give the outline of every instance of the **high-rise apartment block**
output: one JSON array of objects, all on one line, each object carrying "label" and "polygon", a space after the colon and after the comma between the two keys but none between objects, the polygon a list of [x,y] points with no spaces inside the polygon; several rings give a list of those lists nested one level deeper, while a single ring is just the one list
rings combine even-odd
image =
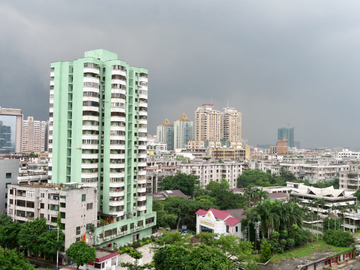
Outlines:
[{"label": "high-rise apartment block", "polygon": [[188,142],[192,140],[193,140],[193,121],[192,121],[183,113],[179,120],[175,120],[174,123],[174,147],[175,149],[182,148],[186,148]]},{"label": "high-rise apartment block", "polygon": [[143,68],[131,67],[125,62],[118,59],[117,54],[104,50],[85,51],[85,57],[71,62],[57,62],[51,64],[50,81],[49,142],[49,173],[53,183],[81,182],[88,186],[97,187],[99,191],[99,215],[108,225],[95,230],[94,244],[105,246],[121,244],[149,235],[152,231],[151,227],[155,224],[156,213],[152,211],[152,197],[146,197],[146,163],[148,80],[148,71]]},{"label": "high-rise apartment block", "polygon": [[292,128],[287,128],[283,127],[278,129],[278,141],[281,141],[283,137],[288,139],[288,147],[293,147],[295,146],[294,141],[294,127]]},{"label": "high-rise apartment block", "polygon": [[[229,141],[233,147],[233,145],[241,145],[242,118],[242,114],[235,109],[230,107],[224,108],[224,111],[213,110],[214,104],[204,104],[196,110],[195,115],[195,142],[201,142],[208,141],[212,143],[223,141]],[[191,145],[199,145],[196,143],[191,143]]]},{"label": "high-rise apartment block", "polygon": [[34,121],[34,117],[28,117],[27,120],[23,120],[23,124],[22,145],[22,151],[25,152],[44,152],[46,148],[45,147],[46,143],[47,123],[46,121]]},{"label": "high-rise apartment block", "polygon": [[174,150],[174,127],[170,122],[168,119],[165,119],[162,125],[158,125],[157,128],[157,141],[161,143],[166,143],[167,145],[167,149],[170,150]]},{"label": "high-rise apartment block", "polygon": [[3,108],[0,107],[0,154],[6,154],[12,152],[20,153],[22,150],[22,129],[23,115],[21,109]]}]

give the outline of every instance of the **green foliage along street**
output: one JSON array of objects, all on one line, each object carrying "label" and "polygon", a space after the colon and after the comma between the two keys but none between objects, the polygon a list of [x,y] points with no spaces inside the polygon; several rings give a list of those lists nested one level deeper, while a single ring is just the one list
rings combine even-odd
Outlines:
[{"label": "green foliage along street", "polygon": [[252,244],[250,242],[246,242],[237,237],[230,235],[221,235],[217,237],[215,234],[207,233],[203,233],[196,235],[200,242],[200,245],[193,245],[189,235],[182,235],[177,232],[174,233],[166,232],[163,237],[156,239],[156,246],[161,247],[155,249],[155,253],[153,257],[156,269],[211,269],[238,269],[242,267],[247,270],[254,270],[258,269],[257,260],[258,262],[258,257],[254,253]]},{"label": "green foliage along street", "polygon": [[179,190],[183,192],[185,194],[189,196],[193,196],[194,191],[195,187],[198,183],[198,177],[192,174],[179,173],[174,176],[168,176],[163,179],[161,183],[161,190]]},{"label": "green foliage along street", "polygon": [[88,246],[85,242],[81,241],[77,241],[70,245],[70,247],[66,250],[66,254],[73,262],[77,264],[77,270],[81,266],[87,263],[92,262],[94,261],[96,256],[95,249]]},{"label": "green foliage along street", "polygon": [[266,239],[264,239],[263,243],[261,245],[261,252],[260,261],[263,263],[267,262],[271,257],[272,251],[272,246],[269,244],[268,243]]},{"label": "green foliage along street", "polygon": [[4,249],[0,248],[0,270],[31,270],[35,269],[28,261],[23,258],[23,253],[19,253],[15,250],[17,249],[10,250],[12,249]]}]

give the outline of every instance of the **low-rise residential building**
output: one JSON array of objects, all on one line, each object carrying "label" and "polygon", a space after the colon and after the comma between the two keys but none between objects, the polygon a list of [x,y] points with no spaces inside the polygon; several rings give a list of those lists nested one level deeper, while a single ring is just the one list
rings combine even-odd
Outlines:
[{"label": "low-rise residential building", "polygon": [[166,190],[153,194],[152,195],[154,200],[164,200],[168,197],[181,197],[185,199],[188,199],[189,197],[179,190]]},{"label": "low-rise residential building", "polygon": [[211,208],[207,210],[199,209],[196,213],[196,233],[205,232],[209,232],[217,234],[228,234],[239,237],[244,240],[244,234],[241,227],[241,220],[246,217],[243,209],[238,209],[224,210],[224,211]]},{"label": "low-rise residential building", "polygon": [[348,149],[343,149],[342,151],[337,153],[337,157],[339,158],[358,159],[360,158],[360,151],[351,151]]},{"label": "low-rise residential building", "polygon": [[345,171],[340,171],[339,176],[339,182],[340,188],[341,188],[349,190],[353,190],[355,191],[360,188],[360,172],[350,171],[351,172]]},{"label": "low-rise residential building", "polygon": [[76,241],[85,241],[91,245],[92,243],[92,232],[97,225],[97,211],[98,205],[97,192],[97,188],[89,187],[84,187],[80,184],[76,183],[67,183],[62,185],[46,184],[37,186],[24,184],[15,184],[8,185],[8,196],[7,200],[8,206],[8,215],[15,221],[22,223],[33,220],[37,218],[45,218],[51,227],[56,228],[58,215],[61,217],[61,228],[65,235],[64,249],[66,250],[70,245]]}]

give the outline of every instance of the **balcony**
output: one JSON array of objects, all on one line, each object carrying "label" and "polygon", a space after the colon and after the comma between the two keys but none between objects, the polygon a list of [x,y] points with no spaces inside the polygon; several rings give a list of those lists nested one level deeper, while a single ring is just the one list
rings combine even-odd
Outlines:
[{"label": "balcony", "polygon": [[142,150],[146,150],[147,146],[145,144],[143,145],[138,145],[138,149]]},{"label": "balcony", "polygon": [[111,93],[123,94],[126,95],[126,90],[123,89],[113,88],[111,89]]},{"label": "balcony", "polygon": [[138,132],[141,132],[146,133],[147,132],[147,128],[138,128]]},{"label": "balcony", "polygon": [[111,74],[114,75],[119,75],[126,76],[126,74],[127,76],[126,71],[117,69],[115,70],[116,69],[112,70]]},{"label": "balcony", "polygon": [[111,144],[110,147],[110,149],[117,150],[124,150],[125,149],[125,145],[123,144]]},{"label": "balcony", "polygon": [[110,169],[125,168],[125,164],[123,163],[110,163],[109,168],[110,166]]},{"label": "balcony", "polygon": [[96,178],[98,176],[97,173],[98,172],[93,172],[95,173],[81,173],[81,178]]},{"label": "balcony", "polygon": [[147,125],[147,119],[139,119],[138,122],[139,124],[143,124]]},{"label": "balcony", "polygon": [[125,141],[125,135],[110,135],[110,140],[116,140]]},{"label": "balcony", "polygon": [[119,216],[123,216],[124,215],[124,211],[118,211],[120,212],[114,211],[109,211],[109,214],[112,215]]},{"label": "balcony", "polygon": [[117,187],[121,188],[119,187],[124,187],[125,185],[124,181],[119,181],[121,182],[111,182],[109,183],[109,187],[115,188]]},{"label": "balcony", "polygon": [[125,80],[117,79],[111,79],[111,84],[121,84],[126,86],[126,81]]},{"label": "balcony", "polygon": [[146,206],[147,205],[142,205],[144,206],[137,206],[137,211],[145,211],[147,209]]},{"label": "balcony", "polygon": [[147,111],[141,110],[139,111],[139,115],[146,116],[148,115]]},{"label": "balcony", "polygon": [[124,204],[124,200],[114,201],[115,200],[110,200],[109,202],[109,206],[115,206],[113,207],[119,206],[123,206]]},{"label": "balcony", "polygon": [[148,104],[144,102],[139,101],[141,102],[139,102],[139,107],[143,107],[147,108],[148,106]]},{"label": "balcony", "polygon": [[83,153],[82,155],[82,159],[96,159],[98,158],[98,154],[96,153],[88,153],[90,154]]},{"label": "balcony", "polygon": [[145,176],[146,175],[146,171],[145,170],[141,170],[137,173],[140,177],[140,175],[144,175]]},{"label": "balcony", "polygon": [[110,197],[120,197],[124,196],[124,191],[110,191],[109,194]]},{"label": "balcony", "polygon": [[117,116],[111,116],[111,121],[114,122],[121,122],[125,123],[126,119],[125,121],[125,117]]},{"label": "balcony", "polygon": [[146,187],[140,187],[142,188],[137,188],[137,192],[144,193],[146,193]]},{"label": "balcony", "polygon": [[81,166],[81,168],[86,169],[97,169],[98,167],[98,163],[82,163]]},{"label": "balcony", "polygon": [[111,131],[125,131],[126,127],[125,129],[125,126],[119,125],[112,125],[110,128]]},{"label": "balcony", "polygon": [[147,181],[145,177],[144,179],[138,179],[137,182],[139,184],[146,184]]},{"label": "balcony", "polygon": [[110,172],[109,175],[110,178],[121,178],[125,176],[124,172],[114,173],[115,172]]},{"label": "balcony", "polygon": [[124,159],[125,158],[125,154],[110,154],[110,159]]},{"label": "balcony", "polygon": [[83,73],[89,73],[98,74],[98,76],[100,72],[99,69],[95,68],[86,67],[83,69]]},{"label": "balcony", "polygon": [[84,130],[93,130],[98,131],[99,130],[99,126],[97,125],[83,125],[82,128]]},{"label": "balcony", "polygon": [[[83,82],[90,82],[99,84],[100,80],[99,82],[99,78],[91,77],[83,77]],[[84,88],[86,88],[85,86]]]},{"label": "balcony", "polygon": [[[137,201],[146,201],[146,196],[139,196],[138,198],[137,196]],[[146,188],[145,187],[145,189],[146,189]]]},{"label": "balcony", "polygon": [[83,111],[88,111],[99,112],[99,107],[93,106],[83,106]]}]

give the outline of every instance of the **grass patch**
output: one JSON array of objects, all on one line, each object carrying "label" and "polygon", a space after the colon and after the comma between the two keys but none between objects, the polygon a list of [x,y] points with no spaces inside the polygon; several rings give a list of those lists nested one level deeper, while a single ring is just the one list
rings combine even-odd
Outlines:
[{"label": "grass patch", "polygon": [[341,253],[352,250],[353,248],[346,247],[346,248],[332,246],[325,243],[325,241],[321,240],[316,242],[307,244],[297,249],[291,251],[287,251],[281,254],[276,254],[269,260],[273,263],[279,263],[283,260],[285,259],[289,259],[301,257],[312,256],[313,253],[318,252],[327,252],[332,251],[337,253]]}]

